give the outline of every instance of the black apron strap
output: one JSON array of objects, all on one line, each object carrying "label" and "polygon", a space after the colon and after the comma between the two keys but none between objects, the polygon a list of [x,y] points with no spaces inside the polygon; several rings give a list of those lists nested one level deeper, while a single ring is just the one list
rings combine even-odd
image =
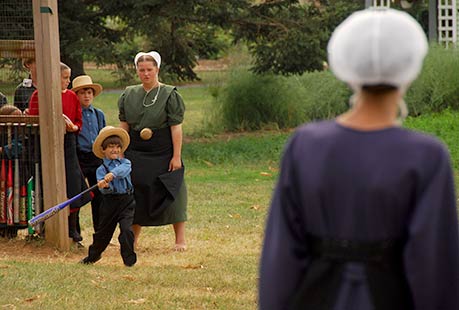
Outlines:
[{"label": "black apron strap", "polygon": [[332,309],[337,297],[342,281],[342,275],[345,264],[352,262],[364,264],[370,292],[375,310],[392,309],[390,310],[414,309],[410,293],[403,269],[402,257],[403,241],[394,239],[372,242],[364,242],[340,239],[324,238],[308,234],[308,248],[312,257],[311,262],[296,294],[293,299],[290,309],[310,309],[325,310]]}]

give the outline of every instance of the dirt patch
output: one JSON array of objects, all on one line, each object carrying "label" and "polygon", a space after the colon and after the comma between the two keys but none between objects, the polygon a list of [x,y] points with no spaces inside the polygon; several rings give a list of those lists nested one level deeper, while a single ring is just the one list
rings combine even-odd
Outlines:
[{"label": "dirt patch", "polygon": [[0,241],[0,257],[7,260],[28,261],[44,261],[61,260],[63,256],[62,253],[52,246],[48,244],[42,239],[35,239],[27,240],[23,237],[19,236],[13,239],[1,238]]},{"label": "dirt patch", "polygon": [[[26,230],[20,230],[17,237],[12,239],[6,238],[0,238],[0,260],[10,260],[28,262],[45,262],[49,263],[55,262],[76,263],[87,255],[88,248],[91,243],[92,238],[87,235],[82,243],[83,247],[79,246],[75,243],[71,242],[71,248],[67,251],[61,251],[49,243],[43,238],[37,236],[35,237],[28,236]],[[119,245],[115,240],[107,249],[104,253],[104,257],[118,259],[119,257]],[[111,261],[112,259],[107,260]]]}]

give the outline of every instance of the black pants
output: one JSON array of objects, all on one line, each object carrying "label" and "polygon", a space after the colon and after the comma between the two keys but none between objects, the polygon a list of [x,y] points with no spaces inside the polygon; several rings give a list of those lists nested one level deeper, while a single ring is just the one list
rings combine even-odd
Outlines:
[{"label": "black pants", "polygon": [[[84,176],[88,181],[90,187],[97,183],[96,172],[97,168],[101,165],[103,161],[97,157],[92,153],[88,153],[79,151],[77,153],[81,169]],[[102,201],[102,195],[98,189],[96,189],[91,192],[94,194],[91,201],[91,206],[93,227],[95,232],[97,231],[97,226],[99,225],[100,217],[99,212]]]},{"label": "black pants", "polygon": [[[70,198],[78,194],[87,188],[82,172],[80,168],[77,156],[76,139],[76,135],[73,133],[66,133],[64,137],[64,154],[65,164],[67,197]],[[80,233],[81,232],[79,220],[79,208],[85,205],[90,199],[88,194],[73,202],[70,206],[71,210],[71,214],[68,219],[69,223],[69,237],[76,241],[81,241],[82,239]]]},{"label": "black pants", "polygon": [[118,223],[120,228],[120,234],[118,238],[120,245],[120,251],[124,264],[130,266],[134,265],[137,259],[134,250],[134,234],[132,230],[132,226],[135,208],[135,203],[133,194],[122,194],[118,195],[102,195],[102,203],[100,207],[100,220],[98,228],[96,232],[93,236],[93,243],[89,248],[89,254],[88,256],[90,261],[96,261],[109,244]]}]

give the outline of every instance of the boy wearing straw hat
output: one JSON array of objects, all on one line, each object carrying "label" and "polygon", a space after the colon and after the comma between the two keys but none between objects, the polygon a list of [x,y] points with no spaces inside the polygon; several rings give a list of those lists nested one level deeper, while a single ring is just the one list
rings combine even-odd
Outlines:
[{"label": "boy wearing straw hat", "polygon": [[111,126],[106,126],[100,132],[93,144],[93,152],[99,158],[103,159],[103,163],[96,171],[98,186],[102,194],[102,202],[100,208],[100,221],[96,231],[93,237],[93,242],[88,251],[88,256],[81,260],[80,263],[87,264],[92,264],[101,259],[101,255],[110,242],[117,225],[119,222],[120,234],[118,238],[120,245],[120,251],[124,264],[129,267],[135,265],[137,258],[134,249],[134,234],[131,228],[134,214],[135,204],[130,174],[131,172],[131,162],[122,155],[128,146],[130,141],[129,135],[124,129]]},{"label": "boy wearing straw hat", "polygon": [[[99,83],[93,83],[91,76],[85,75],[77,76],[73,81],[73,86],[72,90],[77,94],[82,110],[82,115],[83,123],[77,139],[77,153],[80,166],[84,176],[87,180],[90,186],[97,184],[96,173],[97,168],[102,164],[102,160],[94,155],[92,148],[94,142],[101,129],[107,125],[103,111],[92,106],[94,98],[100,94],[103,88]],[[99,220],[99,211],[102,198],[99,190],[94,190],[91,202],[92,219],[94,231],[96,231]]]}]

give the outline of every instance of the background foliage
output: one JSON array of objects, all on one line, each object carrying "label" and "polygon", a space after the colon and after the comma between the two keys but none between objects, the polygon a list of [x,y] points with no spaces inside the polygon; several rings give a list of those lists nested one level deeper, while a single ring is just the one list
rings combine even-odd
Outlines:
[{"label": "background foliage", "polygon": [[[264,128],[291,128],[303,122],[332,118],[342,113],[349,107],[348,103],[352,92],[344,83],[336,79],[330,70],[315,71],[287,77],[272,75],[259,75],[243,69],[238,69],[229,73],[225,84],[213,93],[216,100],[212,123],[216,123],[231,131],[246,130],[254,130]],[[405,99],[411,116],[418,116],[423,114],[442,111],[446,109],[459,110],[459,51],[455,49],[446,49],[440,46],[432,45],[425,60],[422,72],[408,90]]]},{"label": "background foliage", "polygon": [[415,116],[429,112],[438,112],[448,108],[459,110],[459,51],[456,49],[446,49],[437,45],[432,45],[426,58],[420,75],[407,92],[406,101],[410,110],[410,114]]},{"label": "background foliage", "polygon": [[235,40],[243,40],[248,44],[249,50],[255,59],[253,71],[259,73],[271,72],[277,74],[301,74],[307,71],[321,69],[326,58],[326,46],[331,33],[336,26],[353,11],[363,8],[363,1],[345,1],[339,0],[302,2],[285,0],[286,1],[266,1],[248,8],[242,21],[234,26]]},{"label": "background foliage", "polygon": [[[58,0],[60,41],[62,60],[72,67],[72,77],[85,73],[84,62],[91,61],[97,64],[114,64],[116,68],[115,73],[121,85],[132,81],[132,58],[138,51],[156,49],[162,54],[164,65],[160,73],[163,80],[172,81],[194,80],[199,79],[194,70],[197,59],[222,57],[231,43],[244,42],[253,57],[252,70],[257,73],[271,73],[287,75],[303,73],[309,71],[320,70],[326,57],[326,44],[333,29],[353,11],[364,8],[364,0],[349,1],[345,0],[235,0],[231,1],[217,0],[192,0],[186,1],[148,0],[105,1],[101,0]],[[408,12],[417,18],[427,31],[427,1],[417,1]],[[30,3],[25,11],[21,7],[27,0],[17,0],[15,4],[4,8],[21,14],[30,15]],[[12,37],[24,26],[13,22],[6,31],[0,33],[1,37]],[[18,74],[10,76],[18,81]],[[394,8],[399,8],[399,3],[393,3]]]}]

